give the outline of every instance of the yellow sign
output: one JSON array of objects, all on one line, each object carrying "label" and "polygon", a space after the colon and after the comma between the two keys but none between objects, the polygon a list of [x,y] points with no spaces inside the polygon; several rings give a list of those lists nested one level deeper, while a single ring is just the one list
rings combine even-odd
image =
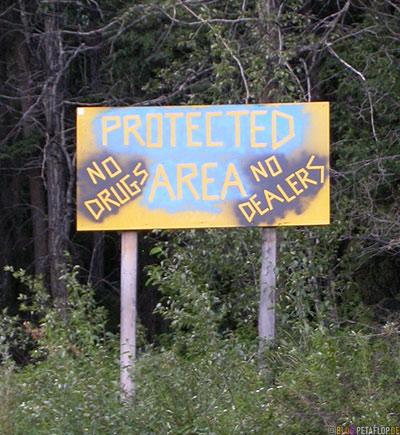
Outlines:
[{"label": "yellow sign", "polygon": [[329,224],[329,103],[321,102],[284,104],[105,108],[83,107],[77,109],[77,230],[124,230],[256,226],[317,225]]}]

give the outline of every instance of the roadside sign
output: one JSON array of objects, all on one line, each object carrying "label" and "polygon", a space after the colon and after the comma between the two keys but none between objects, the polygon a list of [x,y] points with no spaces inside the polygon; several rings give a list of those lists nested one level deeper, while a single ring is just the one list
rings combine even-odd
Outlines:
[{"label": "roadside sign", "polygon": [[329,224],[329,104],[325,102],[308,103],[198,106],[140,107],[82,107],[77,109],[77,229],[90,231],[257,226],[316,225]]}]

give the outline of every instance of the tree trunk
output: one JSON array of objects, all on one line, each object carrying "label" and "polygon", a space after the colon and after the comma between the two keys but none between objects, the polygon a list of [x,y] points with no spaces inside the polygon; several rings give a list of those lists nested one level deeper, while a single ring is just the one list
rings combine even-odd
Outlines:
[{"label": "tree trunk", "polygon": [[48,240],[50,275],[50,284],[52,296],[57,305],[62,309],[65,303],[67,296],[65,284],[59,278],[64,269],[65,261],[65,253],[68,247],[68,240],[70,213],[70,205],[67,197],[68,185],[68,168],[69,160],[65,145],[63,118],[63,71],[64,61],[62,36],[60,30],[60,22],[62,16],[59,0],[52,0],[49,4],[49,11],[45,19],[45,28],[44,39],[46,67],[46,82],[47,90],[44,100],[47,139],[45,149],[47,191],[48,207]]},{"label": "tree trunk", "polygon": [[[15,45],[17,49],[15,51],[16,69],[15,74],[18,79],[21,101],[21,115],[24,139],[29,142],[34,137],[35,129],[33,119],[37,114],[38,110],[34,108],[35,99],[31,96],[34,92],[34,82],[32,75],[35,68],[35,60],[32,55],[31,48],[31,35],[26,16],[25,2],[19,1],[21,21],[23,28],[23,36],[17,39]],[[30,163],[31,168],[28,173],[29,189],[32,223],[32,231],[34,251],[34,267],[35,275],[45,277],[46,273],[47,247],[46,206],[46,199],[42,179],[40,175],[40,164],[33,159]],[[32,148],[37,145],[31,144],[27,145]]]},{"label": "tree trunk", "polygon": [[43,187],[42,179],[40,176],[39,171],[32,169],[29,175],[29,183],[30,199],[32,222],[32,232],[34,248],[34,262],[35,276],[41,276],[45,279],[47,268],[47,230],[46,223],[45,200],[45,193]]},{"label": "tree trunk", "polygon": [[91,259],[90,264],[88,281],[95,287],[99,288],[103,287],[102,282],[104,278],[104,232],[96,231],[93,234],[93,246]]}]

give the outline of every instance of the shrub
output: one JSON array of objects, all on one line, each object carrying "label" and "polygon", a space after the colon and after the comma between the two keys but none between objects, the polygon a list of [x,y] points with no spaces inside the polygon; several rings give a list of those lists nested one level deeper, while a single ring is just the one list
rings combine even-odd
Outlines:
[{"label": "shrub", "polygon": [[[53,307],[42,305],[39,326],[45,330],[34,360],[19,368],[9,355],[7,345],[14,345],[11,332],[19,325],[15,317],[3,317],[0,338],[8,334],[8,339],[2,339],[3,360],[0,369],[0,434],[7,434],[167,434],[226,434],[257,433],[296,434],[304,432],[315,434],[326,433],[326,425],[395,425],[399,423],[400,329],[398,320],[381,327],[353,324],[352,328],[343,326],[332,328],[299,319],[293,330],[281,328],[274,345],[268,348],[261,365],[256,340],[244,340],[241,333],[218,334],[211,326],[209,338],[204,323],[199,332],[195,327],[175,331],[175,339],[166,348],[149,346],[139,353],[135,369],[136,394],[130,400],[120,401],[119,368],[116,337],[104,334],[105,313],[94,305],[93,292],[77,283],[76,268],[62,277],[69,283],[71,297],[68,307],[71,324],[58,320]],[[34,313],[39,291],[28,278],[31,294],[22,301]],[[202,306],[192,313],[193,319],[204,314]],[[66,339],[79,351],[68,350]]]}]

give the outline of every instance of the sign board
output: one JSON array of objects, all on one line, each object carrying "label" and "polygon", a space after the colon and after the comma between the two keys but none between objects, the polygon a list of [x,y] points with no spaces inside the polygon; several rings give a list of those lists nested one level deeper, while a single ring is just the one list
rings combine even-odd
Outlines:
[{"label": "sign board", "polygon": [[325,102],[313,103],[197,106],[143,107],[82,107],[77,109],[77,230],[125,230],[255,226],[318,225],[329,223],[329,104]]}]

